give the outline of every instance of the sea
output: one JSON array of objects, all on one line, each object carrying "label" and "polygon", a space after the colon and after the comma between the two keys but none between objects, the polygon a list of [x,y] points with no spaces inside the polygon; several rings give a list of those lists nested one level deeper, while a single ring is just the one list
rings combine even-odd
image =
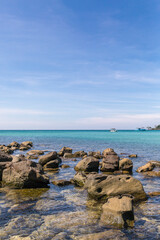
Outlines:
[{"label": "sea", "polygon": [[[75,173],[74,167],[80,159],[76,161],[72,161],[72,159],[67,159],[62,162],[69,165],[69,168],[61,168],[56,172],[47,172],[50,178],[50,188],[46,189],[41,189],[11,190],[0,188],[0,239],[22,239],[26,240],[31,239],[45,240],[56,239],[79,239],[83,240],[92,239],[100,239],[97,234],[106,232],[106,239],[160,239],[160,196],[150,197],[145,201],[134,204],[135,225],[133,228],[121,229],[111,226],[104,225],[100,224],[101,204],[89,198],[85,189],[76,187],[72,185],[61,187],[53,185],[52,181],[58,179],[72,179]],[[160,179],[157,177],[147,177],[142,174],[136,172],[136,169],[151,160],[155,160],[160,161],[160,131],[156,131],[120,130],[116,132],[111,132],[108,130],[0,130],[0,145],[3,144],[7,145],[13,141],[21,142],[26,141],[33,141],[33,149],[49,151],[58,151],[64,146],[73,148],[73,152],[81,150],[86,152],[91,151],[102,151],[107,148],[113,148],[120,157],[127,157],[131,154],[137,154],[138,158],[133,158],[133,177],[137,178],[143,185],[144,189],[147,193],[160,191]],[[13,154],[26,154],[26,150],[24,153],[18,150]]]}]

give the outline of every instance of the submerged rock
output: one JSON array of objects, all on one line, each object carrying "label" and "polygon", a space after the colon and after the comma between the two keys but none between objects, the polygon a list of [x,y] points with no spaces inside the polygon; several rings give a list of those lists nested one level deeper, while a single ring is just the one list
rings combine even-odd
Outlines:
[{"label": "submerged rock", "polygon": [[93,157],[87,157],[83,159],[79,162],[78,163],[75,167],[75,170],[78,171],[92,172],[92,171],[96,172],[94,171],[98,171],[99,165],[99,160]]},{"label": "submerged rock", "polygon": [[72,181],[68,180],[56,180],[51,182],[54,183],[52,184],[59,186],[66,186],[72,184]]},{"label": "submerged rock", "polygon": [[62,164],[61,167],[62,168],[69,168],[70,166],[66,164]]},{"label": "submerged rock", "polygon": [[131,158],[137,158],[138,157],[137,154],[132,154],[128,156]]},{"label": "submerged rock", "polygon": [[6,187],[15,188],[31,188],[48,187],[49,182],[49,178],[45,175],[41,166],[41,165],[38,164],[29,160],[23,160],[25,161],[16,162],[12,162],[7,165],[3,172],[2,177],[2,181],[3,187],[8,186]]},{"label": "submerged rock", "polygon": [[133,196],[135,201],[140,200],[145,200],[147,197],[142,185],[140,181],[130,176],[126,175],[108,175],[108,176],[104,174],[97,174],[93,175],[89,175],[85,182],[85,186],[87,189],[90,196],[95,199],[106,198],[110,196],[115,196],[119,195],[128,194]]},{"label": "submerged rock", "polygon": [[134,219],[133,206],[132,197],[130,196],[119,196],[115,197],[112,197],[108,199],[106,203],[102,206],[102,212],[101,219],[100,221],[104,223],[104,224],[117,226],[117,227],[121,228],[126,227],[133,227],[134,225]]}]

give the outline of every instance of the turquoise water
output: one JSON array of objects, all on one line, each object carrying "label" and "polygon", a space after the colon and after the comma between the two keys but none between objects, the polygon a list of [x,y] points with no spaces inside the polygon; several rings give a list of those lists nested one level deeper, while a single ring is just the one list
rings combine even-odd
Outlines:
[{"label": "turquoise water", "polygon": [[[28,193],[22,190],[13,190],[5,191],[0,188],[0,239],[4,240],[17,235],[23,237],[29,236],[32,239],[42,239],[46,240],[55,239],[80,239],[87,234],[100,232],[109,229],[105,226],[100,226],[99,221],[100,213],[98,205],[92,206],[85,190],[72,186],[60,187],[54,186],[51,182],[50,189],[41,191],[37,190]],[[69,130],[31,131],[10,131],[0,130],[0,144],[8,144],[13,141],[21,142],[28,140],[33,141],[33,149],[50,150],[54,150],[58,151],[64,146],[72,147],[73,151],[81,150],[88,151],[102,151],[106,148],[110,147],[114,149],[118,154],[123,153],[121,156],[127,157],[130,154],[138,154],[138,158],[132,159],[133,163],[133,176],[141,181],[146,192],[160,191],[160,179],[155,177],[145,177],[141,174],[136,173],[136,169],[150,160],[160,160],[160,131],[120,131],[113,133],[105,130],[89,131],[74,130],[74,131]],[[120,239],[160,239],[160,209],[159,205],[160,201],[160,196],[150,198],[146,201],[134,206],[135,218],[135,227],[132,229],[121,230],[124,236],[119,235],[118,230],[114,229],[114,231]],[[60,169],[57,173],[49,172],[50,181],[58,179],[70,179],[75,175],[74,167],[77,163],[70,160],[63,160],[63,163],[68,164],[71,168],[64,169]],[[58,237],[58,234],[64,234],[62,238]],[[15,154],[24,152],[17,151]]]}]

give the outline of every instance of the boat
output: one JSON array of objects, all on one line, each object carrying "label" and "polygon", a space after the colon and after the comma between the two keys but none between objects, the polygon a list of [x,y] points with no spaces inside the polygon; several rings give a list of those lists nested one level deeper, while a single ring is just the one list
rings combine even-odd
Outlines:
[{"label": "boat", "polygon": [[114,128],[112,128],[111,127],[110,132],[116,132],[118,131]]},{"label": "boat", "polygon": [[138,127],[138,131],[145,131],[147,130],[143,127],[139,128]]}]

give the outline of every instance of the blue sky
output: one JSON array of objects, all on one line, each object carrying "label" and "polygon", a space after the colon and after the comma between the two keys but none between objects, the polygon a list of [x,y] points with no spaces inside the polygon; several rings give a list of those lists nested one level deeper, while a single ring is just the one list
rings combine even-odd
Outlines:
[{"label": "blue sky", "polygon": [[155,0],[50,0],[0,0],[0,125],[0,129],[108,129],[114,127],[120,129],[132,129],[143,126],[153,126],[160,123],[160,1]]}]

